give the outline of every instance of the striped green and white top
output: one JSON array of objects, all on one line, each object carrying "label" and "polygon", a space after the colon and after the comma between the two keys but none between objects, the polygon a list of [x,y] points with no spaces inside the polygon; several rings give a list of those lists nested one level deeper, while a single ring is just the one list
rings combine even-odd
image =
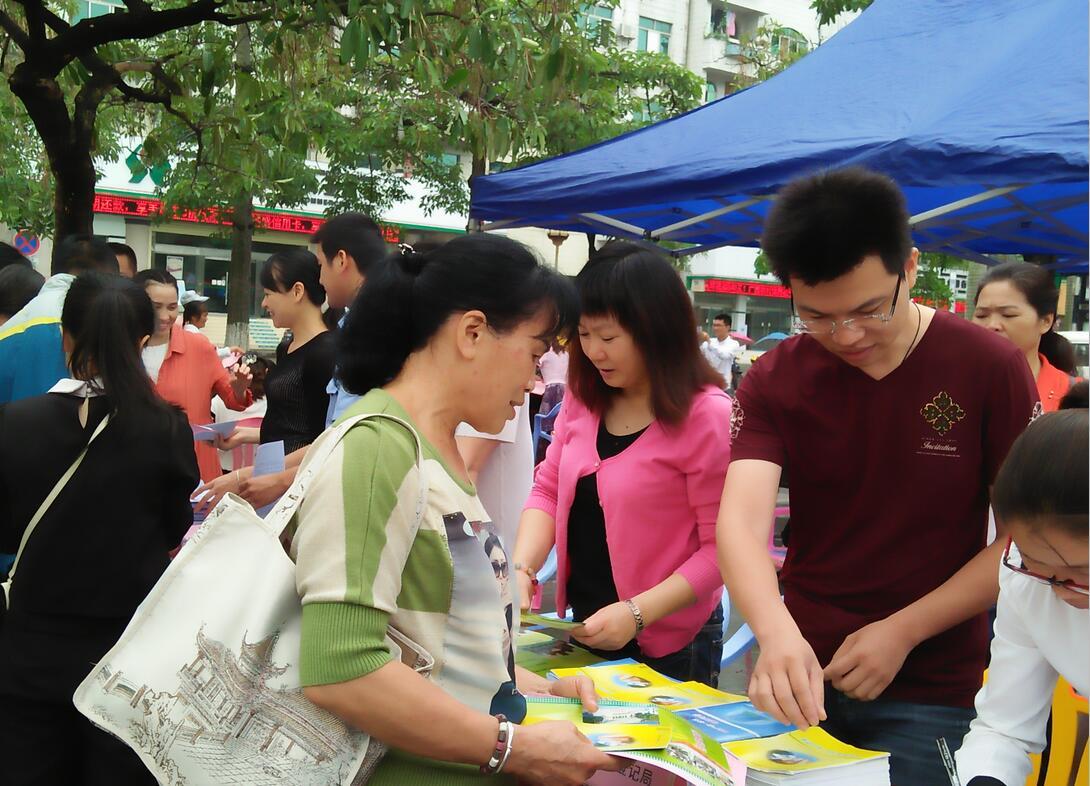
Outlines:
[{"label": "striped green and white top", "polygon": [[[339,444],[312,483],[297,515],[292,550],[297,567],[297,586],[303,605],[300,669],[304,686],[345,682],[371,673],[393,659],[384,642],[387,624],[391,624],[434,657],[433,681],[453,697],[483,713],[502,714],[517,722],[525,716],[525,700],[515,687],[512,642],[517,633],[506,554],[475,491],[450,473],[433,447],[421,438],[425,458],[418,470],[414,437],[401,425],[385,417],[361,421]],[[474,782],[480,778],[475,768],[431,762],[391,751],[369,784],[426,784],[442,786]],[[385,413],[412,423],[404,409],[386,392],[376,388],[348,409],[341,418],[367,413]],[[426,473],[427,500],[420,526],[415,528],[421,473]]]}]

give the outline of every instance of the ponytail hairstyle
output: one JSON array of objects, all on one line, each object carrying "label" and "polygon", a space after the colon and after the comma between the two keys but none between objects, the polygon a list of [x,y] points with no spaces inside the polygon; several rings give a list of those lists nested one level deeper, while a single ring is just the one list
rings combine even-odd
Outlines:
[{"label": "ponytail hairstyle", "polygon": [[347,390],[361,395],[374,388],[383,386],[397,378],[410,354],[425,347],[451,315],[476,310],[483,312],[491,329],[503,335],[547,308],[552,316],[550,336],[569,332],[577,320],[576,297],[567,280],[543,266],[524,245],[502,236],[476,233],[460,236],[423,254],[407,246],[371,269],[340,333],[338,363],[340,379]]},{"label": "ponytail hairstyle", "polygon": [[320,273],[320,264],[316,256],[306,248],[295,248],[272,254],[265,262],[260,273],[260,283],[265,289],[282,293],[289,292],[296,283],[302,283],[307,298],[314,305],[320,307],[326,298],[326,292],[319,279]]},{"label": "ponytail hairstyle", "polygon": [[1040,338],[1039,351],[1053,366],[1070,375],[1076,372],[1076,357],[1074,348],[1069,341],[1056,332],[1056,319],[1059,291],[1054,282],[1052,273],[1046,269],[1034,264],[1022,262],[1009,262],[991,268],[981,280],[976,291],[976,300],[987,284],[1006,281],[1020,291],[1040,318],[1053,316],[1053,324]]},{"label": "ponytail hairstyle", "polygon": [[1015,522],[1038,531],[1045,526],[1058,526],[1070,534],[1083,538],[1088,536],[1088,455],[1090,449],[1090,425],[1088,410],[1079,408],[1049,413],[1038,418],[1016,439],[996,477],[991,502],[999,523]]},{"label": "ponytail hairstyle", "polygon": [[73,282],[65,299],[61,319],[62,327],[74,342],[68,363],[73,377],[87,381],[97,380],[120,420],[140,411],[168,414],[172,408],[156,394],[141,357],[140,341],[153,334],[155,327],[155,311],[142,285],[121,277],[97,272],[84,272]]}]

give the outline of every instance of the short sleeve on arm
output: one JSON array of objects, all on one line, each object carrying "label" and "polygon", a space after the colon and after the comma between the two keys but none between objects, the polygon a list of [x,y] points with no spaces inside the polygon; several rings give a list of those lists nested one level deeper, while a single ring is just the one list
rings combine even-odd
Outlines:
[{"label": "short sleeve on arm", "polygon": [[370,418],[353,428],[318,472],[297,515],[297,528],[293,543],[297,587],[303,606],[302,641],[299,661],[303,685],[330,684],[354,679],[376,670],[391,659],[384,643],[386,625],[396,608],[403,573],[416,532],[416,509],[420,480],[415,463],[415,443],[406,429],[391,421]]},{"label": "short sleeve on arm", "polygon": [[988,388],[988,399],[984,429],[984,438],[983,452],[988,484],[992,483],[1013,442],[1041,411],[1036,385],[1023,355],[1019,351],[1011,354],[1005,362],[997,363],[995,376]]},{"label": "short sleeve on arm", "polygon": [[737,392],[731,414],[731,461],[750,459],[771,462],[783,467],[785,463],[785,449],[782,438],[771,416],[772,403],[766,391],[769,387],[766,373],[760,365],[753,365],[745,375]]}]

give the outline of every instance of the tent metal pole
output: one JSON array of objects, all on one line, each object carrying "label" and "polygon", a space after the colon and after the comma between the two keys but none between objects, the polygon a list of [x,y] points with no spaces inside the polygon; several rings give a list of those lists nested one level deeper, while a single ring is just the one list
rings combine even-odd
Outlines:
[{"label": "tent metal pole", "polygon": [[642,237],[646,236],[647,232],[644,228],[600,214],[596,213],[583,213],[578,215],[584,219],[615,228],[623,230],[626,232]]},{"label": "tent metal pole", "polygon": [[1016,185],[992,189],[970,197],[955,201],[910,217],[909,222],[910,226],[915,227],[921,225],[929,220],[997,197],[1002,196],[1025,187],[1028,184],[1018,184]]},{"label": "tent metal pole", "polygon": [[656,240],[662,239],[669,240],[669,235],[678,230],[739,210],[749,207],[767,199],[767,197],[759,197],[732,204],[658,229],[651,232],[650,237]]}]

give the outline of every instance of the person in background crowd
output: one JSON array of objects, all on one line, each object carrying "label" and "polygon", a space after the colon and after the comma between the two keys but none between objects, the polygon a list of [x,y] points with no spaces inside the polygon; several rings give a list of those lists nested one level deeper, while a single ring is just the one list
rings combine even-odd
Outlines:
[{"label": "person in background crowd", "polygon": [[730,331],[732,327],[732,317],[726,313],[719,313],[713,319],[713,336],[709,337],[705,331],[701,330],[701,351],[710,363],[723,377],[725,381],[725,389],[733,388],[732,368],[741,346],[739,342],[730,336]]},{"label": "person in background crowd", "polygon": [[207,323],[209,311],[206,302],[207,298],[201,296],[197,296],[182,304],[183,310],[183,328],[188,331],[198,333],[204,328]]},{"label": "person in background crowd", "polygon": [[132,279],[136,274],[138,266],[136,254],[132,247],[126,244],[118,242],[109,242],[108,245],[117,258],[120,274],[122,277]]},{"label": "person in background crowd", "polygon": [[[321,267],[319,282],[325,290],[330,309],[344,309],[351,305],[362,287],[371,268],[386,257],[388,249],[378,225],[369,217],[360,213],[345,213],[326,221],[313,236],[314,250]],[[238,474],[232,473],[197,490],[205,495],[198,510],[210,509],[225,493],[237,493],[257,508],[270,504],[283,494],[294,479],[299,465],[306,451],[301,449],[286,455],[284,472],[253,477],[252,470],[241,470]],[[357,397],[341,388],[335,373],[327,385],[329,403],[326,418],[328,428]]]},{"label": "person in background crowd", "polygon": [[973,321],[1009,340],[1023,352],[1033,375],[1044,411],[1053,412],[1075,379],[1076,360],[1073,345],[1056,332],[1056,315],[1059,292],[1054,282],[1052,272],[1037,265],[1021,262],[1010,262],[991,268],[978,285]]},{"label": "person in background crowd", "polygon": [[38,295],[45,281],[44,277],[29,265],[11,264],[0,269],[0,327]]},{"label": "person in background crowd", "polygon": [[722,648],[722,584],[715,558],[715,521],[730,451],[730,399],[723,390],[723,380],[700,353],[693,311],[685,289],[672,266],[655,250],[636,243],[614,241],[601,248],[576,278],[581,308],[577,340],[570,344],[569,386],[544,463],[540,466],[521,521],[515,560],[523,610],[529,607],[536,574],[555,542],[557,557],[557,609],[572,607],[574,619],[585,624],[573,637],[607,659],[634,658],[671,677],[717,686]]},{"label": "person in background crowd", "polygon": [[[182,327],[188,332],[204,336],[203,330],[207,324],[209,311],[206,302],[209,298],[190,290],[186,290],[180,294],[179,302],[183,310]],[[240,346],[216,347],[217,355],[221,360],[225,360],[233,355],[240,357],[246,352]]]},{"label": "person in background crowd", "polygon": [[[145,367],[159,394],[185,411],[191,425],[203,425],[212,421],[211,398],[216,394],[233,410],[245,410],[253,401],[249,390],[250,374],[246,365],[237,365],[230,371],[224,368],[211,344],[206,338],[175,327],[178,308],[177,280],[164,270],[149,269],[140,271],[133,280],[144,287],[155,309],[156,317],[155,330],[142,352]],[[206,483],[221,476],[217,452],[211,443],[199,442],[195,447],[202,480]]]},{"label": "person in background crowd", "polygon": [[327,295],[319,280],[319,262],[310,251],[300,248],[273,254],[263,265],[260,278],[265,294],[261,304],[269,314],[275,327],[290,331],[291,339],[287,338],[278,346],[276,366],[266,379],[267,410],[260,429],[239,428],[229,437],[220,439],[217,444],[222,449],[231,449],[240,445],[283,441],[285,452],[290,453],[310,445],[324,429],[329,402],[326,387],[333,373],[335,358],[335,334],[327,329],[321,309]]},{"label": "person in background crowd", "polygon": [[[581,698],[589,710],[597,709],[593,689],[586,677],[551,682],[514,667],[511,644],[513,615],[506,554],[469,480],[454,435],[460,421],[488,434],[498,432],[530,390],[535,364],[552,337],[575,321],[575,304],[567,282],[538,263],[524,246],[501,236],[471,233],[425,254],[409,252],[382,264],[361,294],[342,329],[339,373],[346,389],[363,396],[343,416],[380,412],[403,420],[369,419],[352,430],[323,465],[299,511],[291,549],[304,613],[299,665],[307,698],[390,746],[368,786],[452,786],[471,783],[581,785],[598,769],[620,770],[620,763],[598,751],[567,722],[522,726],[513,737],[506,722],[520,723],[527,712],[521,689]],[[437,677],[429,681],[390,655],[383,638],[388,624],[432,655]],[[488,765],[503,732],[512,745],[501,775]],[[419,523],[415,513],[422,484],[426,489],[426,505]],[[364,542],[367,554],[347,554],[345,549]],[[418,466],[416,432],[423,446],[423,464]],[[352,565],[364,559],[362,572]]]},{"label": "person in background crowd", "polygon": [[546,415],[559,403],[563,400],[567,383],[569,363],[569,355],[566,347],[556,340],[551,345],[548,351],[542,357],[539,363],[541,374],[545,387],[539,412]]},{"label": "person in background crowd", "polygon": [[[755,632],[761,650],[747,693],[758,708],[802,728],[823,722],[827,732],[852,745],[890,752],[891,781],[899,786],[942,784],[946,778],[934,741],[943,736],[953,745],[966,734],[987,651],[987,610],[995,603],[1001,542],[986,548],[989,487],[1010,446],[1040,406],[1023,355],[1010,344],[952,314],[917,305],[908,297],[919,270],[903,194],[888,177],[856,167],[798,179],[781,190],[767,217],[761,243],[775,273],[791,290],[798,334],[782,342],[749,370],[736,393],[732,448],[718,524],[719,559],[730,596]],[[791,541],[779,580],[767,550],[782,466],[791,469]]]},{"label": "person in background crowd", "polygon": [[45,393],[59,380],[67,376],[60,326],[64,298],[76,275],[89,270],[118,274],[117,258],[106,244],[87,236],[69,236],[54,246],[51,264],[51,275],[34,298],[6,321],[0,331],[0,403]]},{"label": "person in background crowd", "polygon": [[1084,697],[1090,690],[1090,595],[1088,484],[1090,443],[1087,410],[1081,407],[1039,417],[1015,442],[996,478],[992,501],[996,519],[1008,534],[1001,564],[999,601],[988,678],[976,697],[976,715],[956,757],[959,774],[965,786],[1023,786],[1032,768],[1027,754],[1040,753],[1046,744],[1046,728],[1058,676],[1062,676]]},{"label": "person in background crowd", "polygon": [[154,784],[155,780],[135,753],[114,737],[98,729],[72,706],[72,694],[89,670],[116,642],[136,609],[168,565],[168,551],[176,546],[192,522],[189,494],[199,479],[190,430],[183,413],[156,395],[141,362],[140,349],[155,329],[155,312],[142,288],[118,275],[82,273],[67,290],[61,324],[72,373],[48,393],[0,406],[0,549],[15,551],[32,516],[108,414],[110,419],[28,539],[11,584],[9,605],[0,630],[0,758],[5,786],[56,784],[91,786]]},{"label": "person in background crowd", "polygon": [[33,267],[32,263],[16,249],[12,246],[6,243],[0,242],[0,270],[12,265],[18,265],[26,267]]}]

